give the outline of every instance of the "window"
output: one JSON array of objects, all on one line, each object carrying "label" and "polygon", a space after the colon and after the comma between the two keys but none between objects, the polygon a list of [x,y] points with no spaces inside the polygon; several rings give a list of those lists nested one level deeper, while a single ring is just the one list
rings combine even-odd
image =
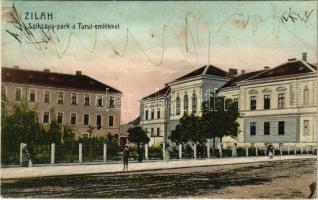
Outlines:
[{"label": "window", "polygon": [[278,108],[281,109],[285,107],[285,94],[283,93],[279,94],[278,95]]},{"label": "window", "polygon": [[15,88],[15,100],[17,101],[21,101],[22,97],[22,88]]},{"label": "window", "polygon": [[197,109],[197,98],[196,94],[193,94],[192,99],[192,113],[196,113]]},{"label": "window", "polygon": [[264,109],[270,109],[270,95],[264,95]]},{"label": "window", "polygon": [[114,123],[114,117],[113,116],[109,116],[109,120],[108,123],[109,127],[113,127]]},{"label": "window", "polygon": [[84,94],[84,106],[89,106],[90,104],[90,95],[88,94]]},{"label": "window", "polygon": [[62,112],[58,112],[57,117],[57,122],[60,124],[64,123],[63,122],[63,113]]},{"label": "window", "polygon": [[160,128],[157,128],[157,135],[159,138],[160,134]]},{"label": "window", "polygon": [[97,115],[96,122],[97,128],[100,129],[102,124],[101,121],[102,123],[101,116],[102,115]]},{"label": "window", "polygon": [[256,122],[250,122],[250,135],[256,135]]},{"label": "window", "polygon": [[186,94],[184,97],[184,113],[188,113],[188,97]]},{"label": "window", "polygon": [[145,112],[145,119],[148,120],[149,111],[147,109]]},{"label": "window", "polygon": [[71,123],[72,125],[76,125],[77,118],[77,114],[75,113],[71,113]]},{"label": "window", "polygon": [[111,96],[109,102],[109,108],[114,108],[115,107],[114,104],[114,97]]},{"label": "window", "polygon": [[284,135],[285,131],[285,122],[283,121],[279,121],[278,124],[278,135]]},{"label": "window", "polygon": [[44,112],[43,115],[43,123],[49,123],[49,114],[50,116],[49,112]]},{"label": "window", "polygon": [[154,134],[154,128],[151,128],[151,135],[153,138]]},{"label": "window", "polygon": [[154,117],[154,109],[152,109],[151,112],[151,118],[153,121]]},{"label": "window", "polygon": [[84,114],[84,125],[89,125],[89,114]]},{"label": "window", "polygon": [[180,115],[180,97],[177,97],[176,100],[176,115]]},{"label": "window", "polygon": [[46,90],[44,92],[44,103],[49,103],[50,101],[50,91]]},{"label": "window", "polygon": [[58,92],[58,104],[63,104],[64,102],[64,92]]},{"label": "window", "polygon": [[264,135],[270,135],[270,122],[264,122]]},{"label": "window", "polygon": [[304,136],[308,136],[309,134],[309,120],[304,120],[304,130],[303,134]]},{"label": "window", "polygon": [[160,119],[161,115],[160,117],[161,111],[160,113],[160,108],[158,108],[157,111],[157,119]]},{"label": "window", "polygon": [[72,105],[76,105],[77,103],[77,93],[71,93],[71,103]]},{"label": "window", "polygon": [[234,98],[233,101],[235,104],[235,106],[238,110],[238,98]]},{"label": "window", "polygon": [[307,87],[304,89],[304,95],[303,93],[304,97],[303,96],[304,100],[302,101],[304,101],[304,105],[309,105],[309,91]]},{"label": "window", "polygon": [[29,92],[29,101],[31,102],[35,102],[36,100],[36,90],[34,89],[30,89]]},{"label": "window", "polygon": [[104,104],[103,103],[103,96],[98,96],[97,101],[97,107],[102,108]]},{"label": "window", "polygon": [[252,110],[256,110],[256,96],[251,96],[250,99],[250,109]]}]

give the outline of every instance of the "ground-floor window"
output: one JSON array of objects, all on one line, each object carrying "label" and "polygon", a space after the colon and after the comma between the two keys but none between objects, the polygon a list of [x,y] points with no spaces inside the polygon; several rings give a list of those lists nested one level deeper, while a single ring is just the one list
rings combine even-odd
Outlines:
[{"label": "ground-floor window", "polygon": [[284,135],[285,131],[285,122],[283,121],[279,121],[278,124],[278,135]]},{"label": "ground-floor window", "polygon": [[256,122],[250,122],[250,135],[256,135]]},{"label": "ground-floor window", "polygon": [[264,135],[270,135],[270,122],[264,122]]}]

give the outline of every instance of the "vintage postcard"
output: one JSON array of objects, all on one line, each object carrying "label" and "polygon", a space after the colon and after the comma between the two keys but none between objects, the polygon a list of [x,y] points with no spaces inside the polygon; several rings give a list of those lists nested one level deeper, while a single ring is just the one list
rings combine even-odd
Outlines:
[{"label": "vintage postcard", "polygon": [[2,0],[1,5],[1,198],[83,198],[202,199],[293,199],[316,198],[317,166],[317,62],[317,1],[118,1],[16,1]]}]

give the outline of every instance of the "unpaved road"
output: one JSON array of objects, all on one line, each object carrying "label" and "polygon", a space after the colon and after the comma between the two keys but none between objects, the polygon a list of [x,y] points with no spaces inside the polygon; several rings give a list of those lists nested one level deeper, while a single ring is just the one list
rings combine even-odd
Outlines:
[{"label": "unpaved road", "polygon": [[1,193],[2,197],[63,198],[272,198],[307,198],[310,192],[309,185],[316,180],[316,159],[298,159],[296,160],[277,161],[248,164],[241,164],[221,166],[201,167],[140,172],[133,172],[110,174],[102,174],[36,178],[16,180],[2,180],[1,185]]}]

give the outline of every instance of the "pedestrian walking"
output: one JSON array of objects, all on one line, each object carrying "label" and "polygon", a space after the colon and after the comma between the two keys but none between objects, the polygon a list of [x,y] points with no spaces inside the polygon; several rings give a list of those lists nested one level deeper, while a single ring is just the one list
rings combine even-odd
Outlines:
[{"label": "pedestrian walking", "polygon": [[128,165],[129,155],[129,151],[127,146],[125,146],[124,149],[123,153],[123,157],[124,171],[126,171],[124,170],[128,171]]},{"label": "pedestrian walking", "polygon": [[273,145],[271,144],[270,144],[267,149],[270,160],[271,159],[274,157],[274,149],[275,149]]},{"label": "pedestrian walking", "polygon": [[30,167],[30,165],[32,166],[32,164],[30,164],[31,161],[30,157],[30,153],[28,151],[26,147],[22,149],[22,166],[25,167]]}]

